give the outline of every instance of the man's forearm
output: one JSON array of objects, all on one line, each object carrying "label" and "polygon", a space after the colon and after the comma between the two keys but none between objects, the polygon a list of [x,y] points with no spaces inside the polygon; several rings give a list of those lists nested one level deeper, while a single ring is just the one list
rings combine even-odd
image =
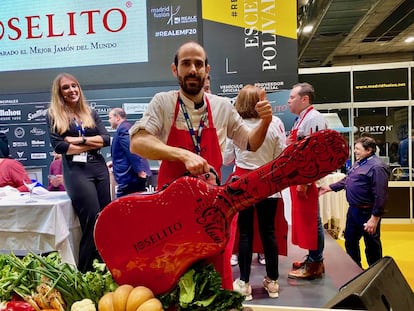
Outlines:
[{"label": "man's forearm", "polygon": [[149,160],[167,160],[172,161],[181,160],[179,152],[177,152],[177,148],[169,146],[165,144],[160,140],[156,137],[150,134],[144,130],[140,130],[131,137],[130,148],[131,152]]},{"label": "man's forearm", "polygon": [[268,128],[271,122],[267,122],[263,120],[261,120],[258,126],[252,129],[249,134],[248,141],[248,150],[251,151],[255,151],[261,146],[265,139]]}]

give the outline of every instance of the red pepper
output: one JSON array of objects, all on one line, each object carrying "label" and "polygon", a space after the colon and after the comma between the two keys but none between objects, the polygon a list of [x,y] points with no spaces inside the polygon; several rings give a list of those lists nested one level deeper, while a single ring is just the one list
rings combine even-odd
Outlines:
[{"label": "red pepper", "polygon": [[36,311],[32,305],[27,302],[23,301],[11,301],[7,303],[5,311]]}]

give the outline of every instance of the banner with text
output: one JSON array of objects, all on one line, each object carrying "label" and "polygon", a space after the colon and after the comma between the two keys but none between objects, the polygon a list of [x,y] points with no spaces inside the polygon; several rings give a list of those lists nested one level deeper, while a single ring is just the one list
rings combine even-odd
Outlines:
[{"label": "banner with text", "polygon": [[[147,24],[146,1],[126,1],[108,0],[104,2],[96,0],[80,2],[75,7],[71,1],[44,1],[40,4],[23,0],[2,0],[0,14],[0,56],[4,61],[0,61],[0,71],[35,69],[110,64],[148,62]],[[134,51],[134,53],[122,53],[128,50]]]},{"label": "banner with text", "polygon": [[203,43],[208,55],[211,67],[212,91],[220,95],[235,95],[246,84],[255,84],[266,89],[267,93],[290,88],[297,82],[297,52],[296,29],[296,1],[276,0],[243,0],[202,0],[203,31]]}]

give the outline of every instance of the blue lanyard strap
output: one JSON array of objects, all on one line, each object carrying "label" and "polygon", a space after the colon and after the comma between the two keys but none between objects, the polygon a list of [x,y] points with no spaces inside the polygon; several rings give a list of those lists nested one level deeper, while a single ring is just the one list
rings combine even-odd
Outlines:
[{"label": "blue lanyard strap", "polygon": [[186,107],[181,98],[180,96],[179,98],[179,102],[183,112],[187,126],[188,127],[191,138],[192,139],[195,150],[198,155],[200,154],[201,150],[200,144],[202,131],[204,126],[205,126],[205,122],[207,117],[207,112],[205,112],[201,118],[197,133],[195,131],[190,118]]},{"label": "blue lanyard strap", "polygon": [[365,164],[375,156],[373,155],[370,156],[362,160],[356,162],[356,164],[352,167],[351,168],[348,172],[348,175],[353,171],[358,168],[364,165]]},{"label": "blue lanyard strap", "polygon": [[79,135],[80,136],[84,137],[85,135],[85,130],[83,126],[82,120],[80,121],[80,125],[77,121],[76,118],[73,118],[73,120]]}]

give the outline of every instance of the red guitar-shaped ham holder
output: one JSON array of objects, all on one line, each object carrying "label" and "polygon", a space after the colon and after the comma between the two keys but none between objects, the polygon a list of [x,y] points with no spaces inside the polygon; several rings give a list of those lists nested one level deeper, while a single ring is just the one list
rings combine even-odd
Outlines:
[{"label": "red guitar-shaped ham holder", "polygon": [[179,178],[161,191],[148,194],[134,194],[114,200],[100,213],[95,226],[95,240],[97,248],[117,284],[145,285],[157,294],[162,294],[172,289],[180,277],[196,261],[209,257],[221,251],[228,240],[231,220],[238,211],[248,207],[272,194],[290,186],[313,182],[327,175],[342,166],[349,157],[349,149],[347,143],[340,134],[332,130],[323,130],[309,136],[287,147],[277,158],[254,171],[241,176],[238,180],[221,186],[214,186],[198,178],[187,176]]}]

